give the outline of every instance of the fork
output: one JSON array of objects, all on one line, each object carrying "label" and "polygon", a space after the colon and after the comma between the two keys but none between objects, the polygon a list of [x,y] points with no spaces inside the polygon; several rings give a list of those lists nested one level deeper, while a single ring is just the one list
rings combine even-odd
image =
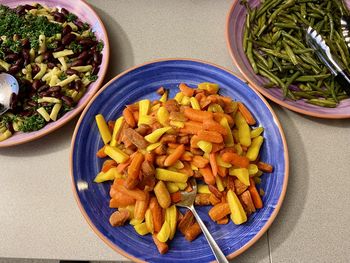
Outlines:
[{"label": "fork", "polygon": [[176,206],[188,208],[193,214],[197,221],[214,255],[216,259],[219,263],[227,262],[228,263],[227,259],[214,239],[201,219],[195,209],[194,204],[195,199],[197,192],[197,185],[196,181],[193,177],[190,182],[191,185],[193,190],[189,192],[183,191],[181,191],[181,201],[177,203],[176,202]]}]

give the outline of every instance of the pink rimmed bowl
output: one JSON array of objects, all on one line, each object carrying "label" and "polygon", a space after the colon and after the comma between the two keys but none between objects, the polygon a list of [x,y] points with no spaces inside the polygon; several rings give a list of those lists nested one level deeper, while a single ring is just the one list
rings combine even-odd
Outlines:
[{"label": "pink rimmed bowl", "polygon": [[35,1],[31,0],[2,0],[1,4],[13,8],[19,5],[38,3],[50,7],[66,8],[69,11],[77,15],[83,22],[88,22],[95,33],[98,40],[102,40],[104,43],[104,47],[102,53],[103,57],[98,74],[98,79],[89,86],[87,91],[73,110],[67,113],[55,122],[51,122],[41,129],[37,131],[26,133],[18,132],[8,139],[4,141],[0,142],[0,147],[7,147],[21,144],[38,139],[56,130],[61,127],[72,119],[82,111],[86,105],[101,86],[107,70],[109,61],[110,50],[107,32],[101,20],[97,14],[88,3],[82,0],[66,1],[68,0],[39,0]]},{"label": "pink rimmed bowl", "polygon": [[[234,63],[238,68],[248,82],[250,86],[262,94],[269,99],[276,103],[293,111],[303,114],[315,117],[333,119],[337,119],[350,118],[350,99],[342,100],[336,108],[325,108],[309,104],[302,100],[295,101],[288,99],[284,99],[281,89],[275,88],[271,88],[267,89],[263,86],[268,82],[267,79],[255,74],[247,58],[243,49],[243,32],[246,19],[246,8],[242,5],[241,5],[239,0],[235,0],[232,5],[228,13],[226,23],[226,41],[228,49]],[[260,0],[249,0],[248,2],[252,8],[260,5]]]}]

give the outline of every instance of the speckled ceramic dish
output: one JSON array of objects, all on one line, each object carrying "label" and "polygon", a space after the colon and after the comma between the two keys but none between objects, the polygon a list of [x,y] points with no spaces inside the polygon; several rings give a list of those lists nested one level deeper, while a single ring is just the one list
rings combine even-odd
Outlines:
[{"label": "speckled ceramic dish", "polygon": [[95,82],[91,83],[87,91],[73,110],[67,113],[55,122],[50,123],[40,130],[34,132],[24,133],[18,132],[8,139],[4,141],[0,142],[0,148],[5,147],[12,146],[24,143],[40,138],[64,125],[82,111],[88,102],[101,86],[108,67],[109,57],[109,44],[106,30],[101,20],[94,10],[85,1],[79,0],[70,1],[64,0],[10,0],[2,0],[0,4],[6,5],[12,8],[20,5],[37,3],[52,7],[65,8],[71,12],[76,14],[82,21],[88,22],[95,33],[98,39],[104,41],[104,48],[102,52],[103,57],[98,74],[98,78]]},{"label": "speckled ceramic dish", "polygon": [[[240,4],[239,0],[234,1],[227,16],[226,27],[226,39],[228,48],[231,56],[235,64],[243,75],[248,81],[250,86],[271,100],[280,105],[296,112],[303,114],[321,118],[339,119],[344,118],[350,118],[350,99],[343,100],[336,108],[325,108],[309,104],[308,104],[302,100],[294,101],[283,98],[282,90],[275,88],[267,89],[262,86],[267,83],[268,80],[255,74],[244,52],[242,43],[243,37],[243,31],[246,18],[246,10],[244,6]],[[252,7],[259,6],[260,0],[250,0],[249,2]]]},{"label": "speckled ceramic dish", "polygon": [[226,225],[218,225],[211,221],[207,213],[210,207],[198,207],[197,210],[220,247],[229,258],[233,258],[247,249],[263,235],[275,218],[281,206],[286,190],[288,179],[288,153],[285,138],[279,122],[273,111],[263,97],[227,70],[205,62],[182,59],[174,59],[151,62],[131,69],[117,76],[104,86],[94,97],[85,109],[78,122],[72,139],[71,160],[71,173],[74,194],[82,213],[91,227],[99,237],[117,252],[137,262],[196,262],[200,263],[213,261],[214,257],[203,235],[199,236],[195,241],[189,243],[179,232],[170,243],[169,252],[163,256],[159,254],[150,235],[140,236],[136,233],[131,225],[120,227],[112,227],[109,223],[109,217],[113,210],[109,208],[109,194],[110,184],[106,183],[100,184],[93,183],[93,179],[100,170],[103,160],[96,158],[96,152],[103,146],[95,121],[95,115],[101,112],[107,120],[115,119],[121,115],[124,106],[144,98],[153,100],[159,98],[155,91],[161,86],[170,89],[171,98],[177,92],[179,83],[184,82],[191,86],[204,82],[218,83],[220,87],[220,93],[245,103],[256,118],[257,124],[264,126],[265,130],[264,134],[265,140],[261,154],[261,159],[274,165],[274,173],[262,175],[262,187],[266,193],[263,197],[264,207],[252,215],[245,224],[238,226],[231,222]]}]

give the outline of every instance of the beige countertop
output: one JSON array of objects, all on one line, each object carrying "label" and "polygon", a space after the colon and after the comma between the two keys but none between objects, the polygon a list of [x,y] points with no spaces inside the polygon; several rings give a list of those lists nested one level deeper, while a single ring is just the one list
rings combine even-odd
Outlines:
[{"label": "beige countertop", "polygon": [[[285,130],[290,156],[290,178],[286,197],[280,212],[269,231],[258,242],[233,262],[350,262],[350,179],[350,120],[321,120],[300,115],[272,104]],[[123,257],[116,253],[101,241],[91,230],[80,213],[72,194],[69,170],[69,161],[70,142],[76,119],[59,130],[40,140],[23,145],[6,149],[0,149],[0,257],[90,260],[123,260]],[[160,58],[185,57],[205,60],[218,64],[234,71],[240,76],[227,51],[224,34],[226,16],[232,1],[224,0],[217,1],[213,0],[142,0],[88,0],[101,17],[109,33],[111,49],[110,67],[105,82],[129,67]]]}]

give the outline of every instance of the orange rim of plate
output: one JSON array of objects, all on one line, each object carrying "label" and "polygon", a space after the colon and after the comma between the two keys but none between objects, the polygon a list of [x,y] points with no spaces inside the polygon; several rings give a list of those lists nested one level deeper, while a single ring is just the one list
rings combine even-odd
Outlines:
[{"label": "orange rim of plate", "polygon": [[66,124],[79,114],[93,97],[100,88],[107,72],[109,62],[110,52],[109,38],[108,37],[107,31],[102,21],[94,9],[84,0],[78,0],[83,4],[94,14],[101,26],[103,33],[106,37],[107,43],[104,43],[104,47],[106,50],[106,57],[105,55],[106,62],[106,66],[101,70],[101,75],[94,84],[96,91],[86,98],[85,102],[79,106],[73,109],[74,113],[73,113],[68,117],[63,122],[49,128],[43,132],[35,136],[24,138],[20,140],[5,144],[1,145],[0,143],[0,148],[3,148],[22,144],[36,140],[45,136],[60,128]]},{"label": "orange rim of plate", "polygon": [[[136,262],[147,262],[142,260],[141,260],[126,252],[114,244],[99,231],[90,219],[80,201],[75,185],[73,171],[73,150],[78,130],[83,119],[90,106],[101,93],[113,82],[131,71],[143,66],[159,62],[175,60],[186,61],[190,61],[207,64],[216,67],[233,75],[244,82],[245,81],[238,77],[231,71],[218,65],[201,60],[185,58],[172,58],[166,59],[167,58],[150,61],[133,67],[119,74],[106,83],[94,96],[89,102],[80,117],[77,123],[72,137],[70,157],[70,172],[72,187],[75,199],[83,216],[91,228],[107,245],[120,254]],[[250,247],[268,230],[278,213],[285,197],[289,175],[289,158],[288,149],[283,129],[274,111],[264,97],[256,91],[253,90],[270,111],[280,132],[284,149],[285,161],[285,166],[284,179],[281,193],[275,209],[261,230],[247,243],[242,247],[234,252],[226,256],[228,259],[232,259],[244,252]]]},{"label": "orange rim of plate", "polygon": [[322,118],[327,119],[343,119],[350,118],[350,114],[330,114],[332,115],[319,113],[307,110],[304,110],[290,104],[286,103],[267,92],[266,89],[256,84],[255,83],[254,79],[250,78],[245,72],[238,62],[231,48],[230,33],[229,34],[230,19],[231,15],[237,4],[239,4],[239,0],[235,0],[231,6],[226,18],[226,28],[225,35],[227,48],[234,63],[237,67],[242,75],[248,80],[248,85],[269,99],[277,104],[295,112],[306,115],[314,117]]}]

